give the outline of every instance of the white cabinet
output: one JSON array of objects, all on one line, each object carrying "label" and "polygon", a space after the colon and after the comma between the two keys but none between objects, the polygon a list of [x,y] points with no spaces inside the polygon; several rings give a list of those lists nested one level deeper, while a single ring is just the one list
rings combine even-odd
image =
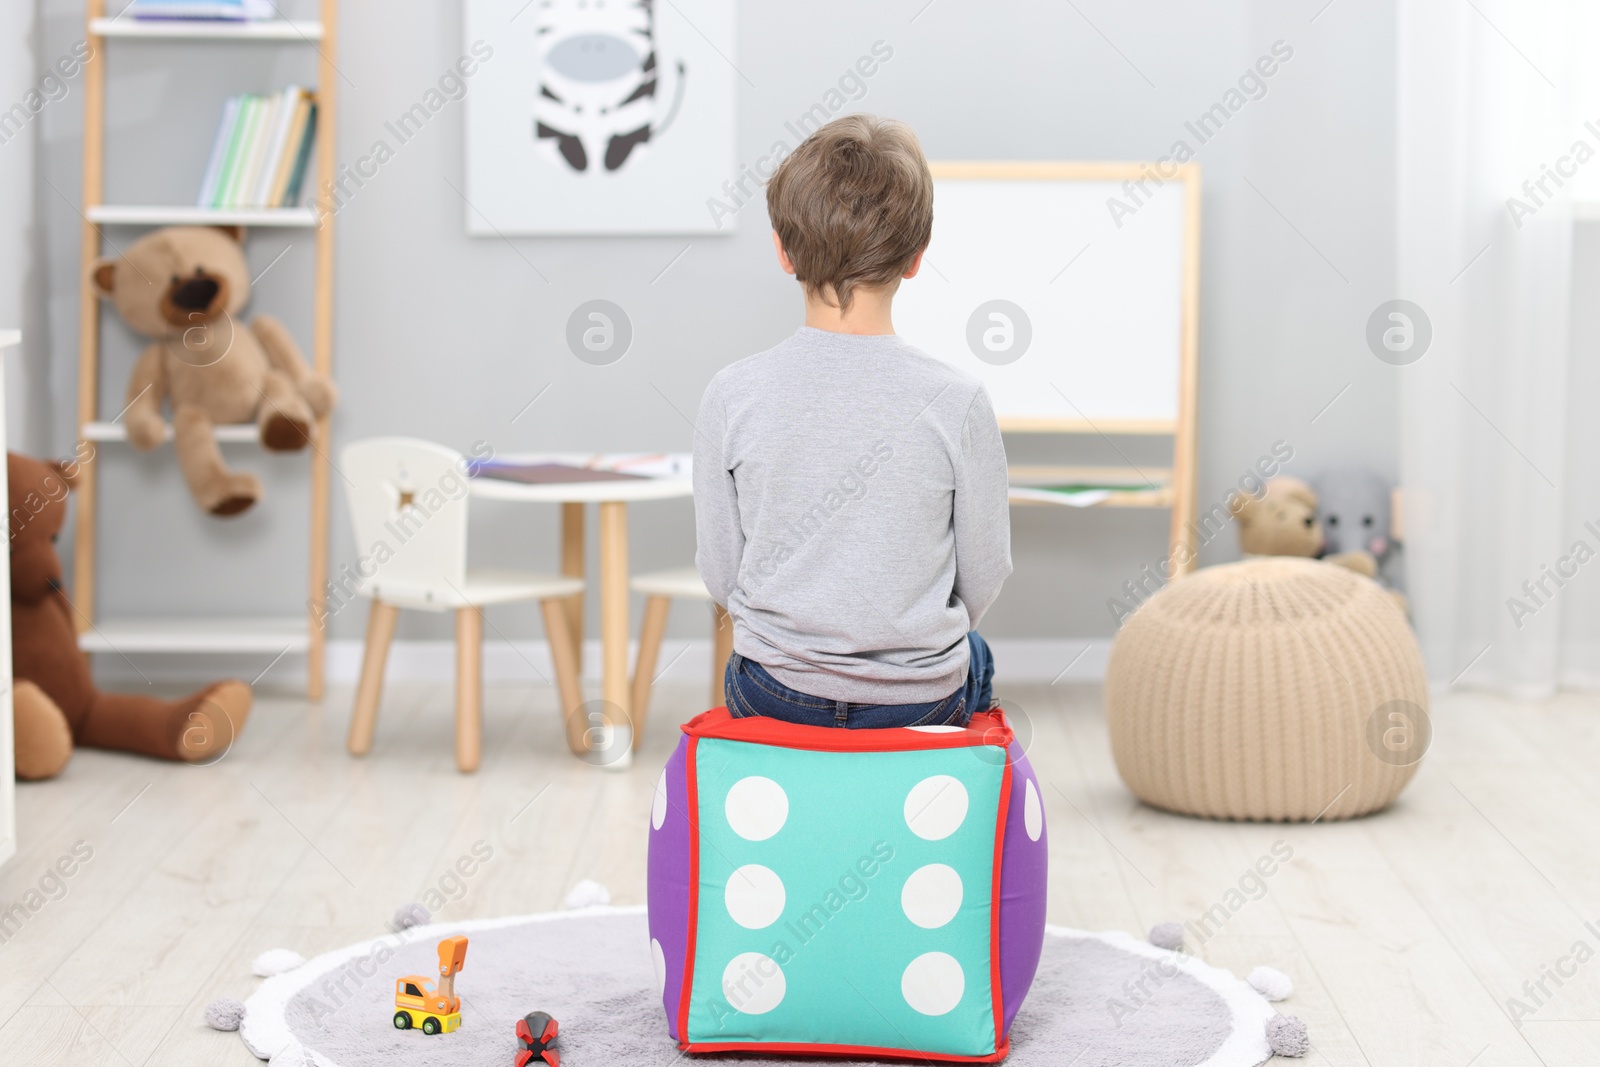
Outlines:
[{"label": "white cabinet", "polygon": [[[16,853],[13,715],[9,572],[9,559],[7,566],[0,570],[0,586],[7,607],[0,619],[0,865],[9,860]],[[6,358],[5,350],[20,343],[21,336],[19,331],[0,329],[0,361]],[[0,442],[6,441],[4,374],[0,372]],[[8,499],[5,471],[0,467],[0,499]],[[7,541],[9,556],[9,535]]]}]

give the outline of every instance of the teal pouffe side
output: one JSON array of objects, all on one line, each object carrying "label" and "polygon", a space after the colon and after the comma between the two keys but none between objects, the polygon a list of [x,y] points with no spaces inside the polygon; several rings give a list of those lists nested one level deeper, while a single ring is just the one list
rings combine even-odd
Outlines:
[{"label": "teal pouffe side", "polygon": [[981,713],[969,727],[838,730],[732,717],[720,708],[693,721],[661,780],[652,815],[650,886],[652,945],[671,1031],[690,1052],[747,1051],[991,1061],[1006,1055],[1008,1027],[1032,979],[1042,941],[1047,857],[1041,797],[1032,771],[999,712]]}]

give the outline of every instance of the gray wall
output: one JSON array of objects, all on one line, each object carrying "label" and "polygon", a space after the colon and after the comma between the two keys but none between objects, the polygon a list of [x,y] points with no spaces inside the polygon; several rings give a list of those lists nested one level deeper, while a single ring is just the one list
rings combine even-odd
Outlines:
[{"label": "gray wall", "polygon": [[[1188,121],[1215,104],[1278,39],[1295,54],[1196,156],[1205,170],[1201,336],[1201,504],[1219,501],[1276,439],[1294,445],[1291,473],[1356,461],[1395,473],[1396,393],[1393,372],[1364,348],[1366,315],[1393,292],[1396,25],[1384,0],[1283,2],[1013,3],[825,1],[799,5],[740,4],[736,63],[753,84],[739,84],[737,158],[751,162],[879,39],[895,49],[854,107],[909,121],[934,159],[1140,159],[1166,155]],[[461,108],[450,106],[400,151],[338,214],[336,373],[343,391],[333,444],[378,432],[419,434],[461,447],[483,439],[502,452],[524,449],[688,449],[698,396],[715,370],[786,335],[802,313],[796,286],[773,266],[763,207],[746,207],[733,237],[482,240],[463,235]],[[238,612],[290,612],[303,601],[305,466],[239,449],[240,462],[268,472],[269,498],[249,516],[223,524],[197,516],[186,500],[169,452],[137,458],[118,445],[106,449],[102,611],[153,613],[225,605]],[[309,49],[235,46],[198,51],[114,41],[111,54],[110,198],[190,203],[223,96],[312,77]],[[1165,513],[1018,509],[1013,530],[1018,572],[985,627],[997,637],[1095,637],[1114,629],[1105,601],[1144,564],[1164,555]],[[353,162],[464,50],[460,3],[347,4],[341,31],[340,159]],[[78,223],[75,209],[45,185],[36,197],[47,227],[53,445],[64,453],[72,444]],[[259,285],[254,307],[280,315],[308,343],[310,238],[297,234],[255,237],[249,254],[258,271],[292,245]],[[485,507],[475,516],[481,561],[554,566],[555,511]],[[637,330],[631,354],[610,368],[584,365],[565,351],[561,330],[571,308],[596,296],[621,303]],[[691,505],[681,500],[636,507],[632,526],[636,567],[681,565],[694,550]],[[70,199],[79,195],[80,92],[43,114],[42,173]],[[43,61],[68,50],[81,33],[78,4],[41,0]],[[111,325],[102,411],[115,413],[136,342]],[[490,616],[502,634],[538,635],[534,611],[510,608]],[[1067,458],[1060,443],[1012,439],[1014,459]],[[355,557],[340,500],[332,539],[335,564]],[[406,618],[401,637],[445,636],[443,620]],[[335,637],[359,637],[362,623],[355,611],[335,619]],[[705,636],[698,613],[678,613],[678,636]],[[1229,533],[1205,552],[1211,563],[1236,553]],[[514,424],[510,420],[547,383],[550,391]]]}]

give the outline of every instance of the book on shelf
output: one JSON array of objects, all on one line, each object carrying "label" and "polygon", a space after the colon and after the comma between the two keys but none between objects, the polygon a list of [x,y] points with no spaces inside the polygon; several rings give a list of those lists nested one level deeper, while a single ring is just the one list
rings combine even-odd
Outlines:
[{"label": "book on shelf", "polygon": [[236,176],[242,164],[253,121],[253,96],[233,97],[236,106],[232,121],[225,130],[219,130],[219,136],[225,136],[227,140],[223,166],[218,177],[217,185],[202,195],[201,206],[222,207],[228,202],[230,193],[236,183]]},{"label": "book on shelf", "polygon": [[199,203],[203,206],[209,206],[208,190],[215,189],[219,181],[226,158],[232,129],[237,116],[240,100],[237,96],[225,101],[221,122],[211,150],[202,184],[202,191]]},{"label": "book on shelf", "polygon": [[312,147],[315,142],[315,132],[319,106],[313,93],[307,97],[304,128],[298,142],[298,152],[289,174],[289,179],[283,200],[286,205],[296,205],[300,202],[302,190],[309,166],[309,161]]},{"label": "book on shelf", "polygon": [[317,109],[314,92],[292,85],[281,92],[267,96],[247,94],[226,100],[214,139],[197,204],[204,208],[279,208],[296,206],[314,139]]},{"label": "book on shelf", "polygon": [[265,164],[265,158],[270,151],[276,117],[281,102],[277,95],[260,98],[257,125],[247,158],[247,165],[242,172],[240,185],[235,195],[235,206],[244,207],[270,206],[261,203],[256,194],[261,172]]},{"label": "book on shelf", "polygon": [[273,19],[277,12],[269,0],[132,0],[125,11],[138,19],[157,20],[233,21],[240,22]]},{"label": "book on shelf", "polygon": [[269,193],[269,202],[287,204],[298,203],[298,186],[291,185],[308,157],[311,140],[310,134],[314,129],[315,104],[311,94],[301,93],[297,97],[287,130],[283,151]]}]

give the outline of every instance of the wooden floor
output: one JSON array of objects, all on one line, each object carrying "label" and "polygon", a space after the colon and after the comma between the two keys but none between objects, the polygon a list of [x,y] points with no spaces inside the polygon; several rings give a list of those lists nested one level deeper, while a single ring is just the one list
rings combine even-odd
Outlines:
[{"label": "wooden floor", "polygon": [[[566,755],[551,689],[491,689],[486,696],[485,764],[473,777],[454,772],[448,685],[397,685],[387,694],[372,755],[352,761],[342,749],[350,693],[336,690],[322,706],[264,695],[244,736],[217,766],[190,768],[83,750],[59,781],[18,787],[21,852],[0,871],[0,910],[44,885],[48,899],[0,949],[0,1060],[20,1065],[219,1065],[256,1063],[236,1036],[207,1030],[200,1017],[208,1000],[251,993],[250,959],[267,948],[288,947],[308,955],[380,934],[393,909],[437,889],[454,898],[437,914],[452,919],[553,910],[579,878],[606,883],[618,904],[643,901],[645,824],[659,767],[677,736],[672,724],[699,710],[701,687],[662,688],[643,756],[629,773],[591,771]],[[1390,813],[1349,824],[1278,827],[1211,823],[1166,815],[1136,804],[1114,775],[1095,687],[1029,687],[1000,693],[1026,712],[1033,736],[1030,754],[1044,782],[1052,849],[1049,919],[1072,927],[1142,932],[1161,920],[1198,921],[1279,840],[1294,857],[1199,950],[1210,961],[1242,975],[1260,963],[1288,972],[1298,990],[1282,1007],[1307,1021],[1315,1050],[1306,1063],[1474,1066],[1600,1064],[1600,698],[1569,696],[1541,706],[1456,694],[1435,708],[1435,744],[1413,786]],[[494,856],[460,886],[446,873],[481,840]],[[48,875],[75,848],[93,855],[57,888]]]}]

